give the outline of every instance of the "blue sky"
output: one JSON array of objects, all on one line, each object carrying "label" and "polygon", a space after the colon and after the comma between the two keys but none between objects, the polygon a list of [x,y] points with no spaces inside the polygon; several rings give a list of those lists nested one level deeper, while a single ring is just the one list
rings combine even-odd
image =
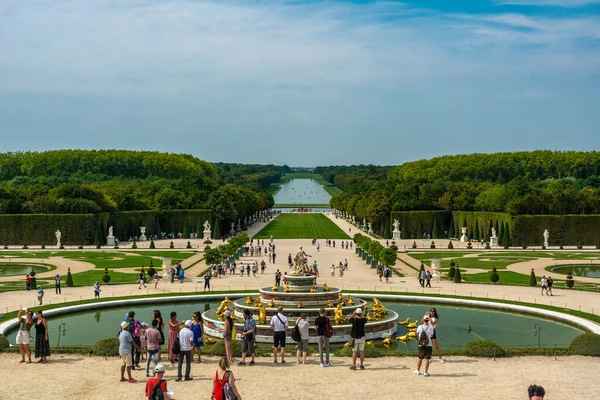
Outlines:
[{"label": "blue sky", "polygon": [[285,164],[299,166],[367,163],[390,164],[447,154],[545,149],[560,150],[599,150],[600,141],[600,0],[435,0],[409,1],[223,0],[1,0],[0,5],[0,151],[39,150],[66,148],[116,148],[189,153],[209,161]]}]

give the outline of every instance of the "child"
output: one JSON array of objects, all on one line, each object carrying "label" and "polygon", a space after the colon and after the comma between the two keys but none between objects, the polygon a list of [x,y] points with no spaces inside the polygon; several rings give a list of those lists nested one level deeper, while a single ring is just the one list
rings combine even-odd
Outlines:
[{"label": "child", "polygon": [[147,353],[147,348],[146,331],[148,327],[148,325],[145,321],[141,323],[140,336],[140,341],[142,349],[141,356],[142,361],[144,361]]}]

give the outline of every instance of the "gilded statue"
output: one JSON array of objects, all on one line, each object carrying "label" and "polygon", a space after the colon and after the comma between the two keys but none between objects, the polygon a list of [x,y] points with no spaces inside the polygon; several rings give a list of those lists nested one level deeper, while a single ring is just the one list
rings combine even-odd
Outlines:
[{"label": "gilded statue", "polygon": [[248,296],[245,302],[246,305],[251,305],[254,301],[254,299],[252,295]]},{"label": "gilded statue", "polygon": [[317,292],[317,289],[315,285],[312,285],[310,289],[310,292],[313,293]]},{"label": "gilded statue", "polygon": [[349,320],[343,315],[342,308],[342,303],[338,304],[334,310],[334,322],[337,324],[341,324],[346,322]]},{"label": "gilded statue", "polygon": [[348,295],[346,302],[347,305],[349,306],[353,306],[354,304],[354,303],[353,299],[351,295]]},{"label": "gilded statue", "polygon": [[290,292],[290,289],[288,285],[286,285],[288,284],[284,285],[284,292]]},{"label": "gilded statue", "polygon": [[329,290],[329,288],[327,284],[325,283],[323,286],[323,290],[324,292],[328,292]]},{"label": "gilded statue", "polygon": [[273,299],[267,304],[268,309],[269,308],[273,308],[275,307]]},{"label": "gilded statue", "polygon": [[216,313],[219,318],[222,319],[223,315],[222,314],[227,310],[229,310],[228,303],[234,303],[230,300],[229,299],[227,295],[223,301],[222,301],[220,305],[217,309]]},{"label": "gilded statue", "polygon": [[262,303],[259,305],[254,307],[255,310],[258,310],[259,313],[258,318],[260,324],[266,324],[267,320],[266,314],[266,310],[263,304]]},{"label": "gilded statue", "polygon": [[299,301],[297,308],[302,308],[303,306],[302,301]]},{"label": "gilded statue", "polygon": [[277,292],[279,290],[279,286],[278,288],[277,284],[274,284],[272,288],[273,293],[274,292]]}]

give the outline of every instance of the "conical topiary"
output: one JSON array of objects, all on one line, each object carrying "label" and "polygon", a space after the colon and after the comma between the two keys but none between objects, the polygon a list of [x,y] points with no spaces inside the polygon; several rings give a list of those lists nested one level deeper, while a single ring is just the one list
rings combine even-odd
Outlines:
[{"label": "conical topiary", "polygon": [[68,267],[68,271],[66,281],[66,285],[69,287],[73,287],[74,285],[72,274],[71,275],[70,267]]},{"label": "conical topiary", "polygon": [[108,284],[110,282],[111,278],[108,272],[108,268],[105,268],[104,274],[102,278],[102,281],[106,284]]},{"label": "conical topiary", "polygon": [[461,275],[460,268],[457,266],[455,269],[454,279],[454,283],[461,283]]},{"label": "conical topiary", "polygon": [[417,238],[421,239],[423,236],[423,224],[420,218],[418,221],[417,236]]},{"label": "conical topiary", "polygon": [[455,236],[454,220],[452,219],[451,218],[448,234],[448,238],[454,238]]},{"label": "conical topiary", "polygon": [[454,247],[452,241],[450,241],[449,240],[448,249],[453,249]]},{"label": "conical topiary", "polygon": [[155,244],[153,240],[151,240],[150,243],[149,248],[151,249],[155,249]]},{"label": "conical topiary", "polygon": [[530,278],[529,282],[530,286],[535,287],[537,284],[537,282],[534,270],[532,267],[531,271]]}]

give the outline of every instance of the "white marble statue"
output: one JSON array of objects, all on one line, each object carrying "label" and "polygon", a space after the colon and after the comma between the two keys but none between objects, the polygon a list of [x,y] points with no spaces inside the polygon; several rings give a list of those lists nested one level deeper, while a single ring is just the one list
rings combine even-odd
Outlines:
[{"label": "white marble statue", "polygon": [[460,239],[462,243],[463,242],[468,242],[467,231],[467,227],[461,227],[461,231],[462,235]]},{"label": "white marble statue", "polygon": [[400,223],[399,222],[397,219],[394,219],[393,226],[394,228],[394,232],[398,232],[399,230]]},{"label": "white marble statue", "polygon": [[110,226],[108,230],[108,237],[114,237],[113,232],[113,226]]},{"label": "white marble statue", "polygon": [[204,231],[210,231],[211,226],[210,225],[209,221],[207,220],[206,220],[203,226],[204,226]]},{"label": "white marble statue", "polygon": [[55,233],[55,234],[57,241],[57,247],[59,247],[60,249],[61,243],[61,231],[59,230],[58,229]]},{"label": "white marble statue", "polygon": [[495,228],[492,227],[491,230],[492,234],[491,236],[492,238],[496,238],[497,236],[496,237],[496,232]]},{"label": "white marble statue", "polygon": [[548,229],[546,229],[543,234],[544,241],[544,245],[547,249],[549,245],[548,246],[549,233]]}]

